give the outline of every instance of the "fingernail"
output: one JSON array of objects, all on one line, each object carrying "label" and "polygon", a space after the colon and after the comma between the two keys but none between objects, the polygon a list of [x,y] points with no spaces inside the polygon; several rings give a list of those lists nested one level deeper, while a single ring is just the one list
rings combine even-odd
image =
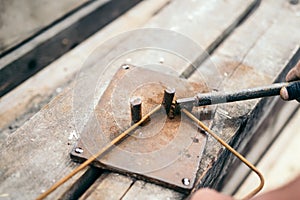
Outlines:
[{"label": "fingernail", "polygon": [[280,95],[283,100],[289,100],[289,95],[287,90],[286,87],[282,87],[280,91]]}]

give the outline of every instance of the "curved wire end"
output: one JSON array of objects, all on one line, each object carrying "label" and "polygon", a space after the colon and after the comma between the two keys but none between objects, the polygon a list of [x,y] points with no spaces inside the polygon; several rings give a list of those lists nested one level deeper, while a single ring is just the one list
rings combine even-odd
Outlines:
[{"label": "curved wire end", "polygon": [[223,146],[236,156],[238,158],[254,172],[256,173],[260,180],[260,183],[258,187],[257,187],[247,195],[243,198],[241,199],[246,200],[247,200],[251,198],[255,195],[263,188],[264,184],[264,178],[261,172],[251,163],[244,157],[229,145],[217,135],[203,123],[198,119],[190,112],[186,109],[185,110],[184,108],[180,110],[184,113],[192,120],[196,123],[203,129],[213,137]]}]

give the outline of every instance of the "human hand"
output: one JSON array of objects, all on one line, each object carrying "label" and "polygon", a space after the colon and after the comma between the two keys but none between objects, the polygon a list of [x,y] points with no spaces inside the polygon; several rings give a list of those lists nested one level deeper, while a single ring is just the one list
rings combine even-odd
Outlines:
[{"label": "human hand", "polygon": [[[299,200],[300,198],[300,189],[299,191],[300,185],[300,176],[299,176],[293,180],[285,185],[282,186],[278,188],[265,193],[259,195],[255,197],[251,198],[251,200],[280,200],[284,199],[293,200]],[[217,192],[211,189],[205,188],[199,190],[192,196],[191,200],[234,200],[234,198]]]},{"label": "human hand", "polygon": [[293,81],[300,80],[300,59],[295,66],[290,70],[286,77],[286,81]]},{"label": "human hand", "polygon": [[231,197],[217,192],[217,191],[207,188],[206,188],[198,190],[192,197],[191,200],[235,200]]},{"label": "human hand", "polygon": [[[290,70],[286,77],[286,81],[291,82],[289,81],[293,81],[300,80],[300,59],[297,64]],[[290,95],[286,87],[282,87],[280,91],[280,95],[283,100],[288,100],[290,99]],[[296,100],[300,102],[300,99],[299,98]]]}]

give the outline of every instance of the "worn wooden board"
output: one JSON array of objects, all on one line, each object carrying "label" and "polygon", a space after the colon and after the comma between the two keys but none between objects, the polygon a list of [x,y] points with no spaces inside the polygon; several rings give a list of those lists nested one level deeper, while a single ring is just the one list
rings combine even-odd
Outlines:
[{"label": "worn wooden board", "polygon": [[0,22],[0,54],[4,51],[10,48],[26,39],[45,27],[62,17],[74,9],[78,7],[87,2],[86,0],[76,1],[69,0],[58,3],[57,1],[45,1],[36,0],[18,1],[15,0],[11,1],[1,1],[0,4],[1,9]]},{"label": "worn wooden board", "polygon": [[[232,20],[234,20],[236,15],[234,15],[233,17],[232,15]],[[212,40],[213,43],[214,41],[214,37],[212,37],[211,41]],[[214,36],[218,36],[218,34],[214,35]],[[223,27],[226,28],[228,27]],[[249,2],[250,2],[250,1],[249,0]],[[243,5],[244,5],[244,4],[243,3]]]},{"label": "worn wooden board", "polygon": [[[102,43],[115,35],[122,33],[123,31],[137,28],[149,20],[149,18],[161,9],[170,0],[163,0],[159,1],[146,1],[137,6],[109,25],[101,30],[74,49],[55,61],[47,67],[6,95],[0,98],[0,132],[13,132],[34,114],[44,105],[49,102],[51,98],[59,93],[72,82],[76,74],[81,68],[84,63],[94,50]],[[9,125],[11,126],[10,130],[7,129]],[[93,60],[91,64],[98,60]]]},{"label": "worn wooden board", "polygon": [[29,41],[16,50],[9,53],[0,60],[0,85],[1,83],[0,92],[0,96],[2,96],[9,92],[28,78],[36,73],[67,52],[92,35],[137,4],[141,0],[119,1],[114,1],[98,0],[92,2],[65,18],[60,22],[55,24],[48,29],[44,31],[33,39]]},{"label": "worn wooden board", "polygon": [[[160,196],[156,198],[170,197],[174,197],[181,198],[181,196],[169,190],[163,189],[162,188],[148,183],[144,183],[140,181],[138,181],[131,187],[124,197],[125,199],[128,194],[128,198],[136,195],[143,190],[144,192],[143,187],[150,187],[152,192],[152,194],[148,195],[153,197],[153,193],[157,192],[160,192],[161,196]],[[16,138],[21,135],[25,133],[23,132],[30,129],[30,123],[35,124],[40,123],[41,120],[44,120],[42,116],[46,113],[49,113],[48,109],[56,111],[52,113],[62,113],[66,111],[62,107],[63,111],[57,111],[60,109],[56,107],[57,102],[54,101],[52,105],[51,103],[48,108],[46,108],[43,110],[38,114],[27,124],[21,129],[19,131],[15,132],[13,136],[10,137],[10,139]],[[227,120],[225,124],[228,126],[225,128],[224,132],[227,132],[226,135],[227,140],[230,140],[230,138],[235,132],[240,123],[241,122],[237,120],[234,124],[231,120]],[[220,147],[216,147],[215,151],[211,151],[213,152],[207,156],[210,157],[206,160],[204,160],[202,164],[206,170],[210,168],[211,167],[207,166],[212,164],[211,161],[215,159],[215,158],[218,154]],[[276,55],[282,56],[282,61],[283,60],[289,60],[291,57],[292,52],[291,47],[290,51],[287,52],[286,57],[283,56],[282,52]],[[231,67],[225,68],[225,73],[232,75],[235,70],[235,66]],[[236,109],[230,110],[229,108],[230,113],[228,112],[229,115],[234,114],[233,117],[239,116],[246,113],[235,113]],[[248,104],[246,105],[241,105],[243,109],[246,106],[248,106],[248,110],[247,108],[245,112],[250,111],[253,105],[252,104]],[[253,77],[260,77],[261,73],[256,73],[258,74],[253,75]],[[66,104],[69,100],[64,98],[66,98],[66,97],[62,98]],[[281,69],[285,66],[283,64],[276,69]],[[215,116],[218,117],[223,117],[224,120],[224,113],[223,111],[223,116],[219,115]],[[54,116],[60,116],[55,119],[59,121],[61,116],[57,115]],[[63,153],[66,153],[61,151],[59,155],[63,157]],[[236,77],[230,81],[236,81],[237,75]],[[19,147],[10,147],[14,150]],[[224,61],[224,66],[229,66]],[[268,79],[265,80],[272,81],[272,78]],[[59,133],[57,133],[57,137],[59,138]],[[33,134],[38,132],[33,131],[35,132],[30,134]],[[253,57],[255,57],[255,55],[253,52]],[[227,87],[231,86],[230,83]],[[61,98],[59,98],[55,101],[57,101]],[[101,185],[99,189],[100,191],[101,189]],[[278,63],[274,63],[275,66],[275,64],[280,64]],[[221,109],[226,109],[226,107]],[[11,161],[13,163],[14,163],[12,159]],[[253,43],[251,44],[255,46],[254,44]],[[220,129],[216,129],[217,131]],[[44,147],[42,148],[46,148],[48,147]],[[145,190],[145,194],[146,196],[146,192]],[[6,183],[3,184],[7,184],[7,181]],[[295,44],[295,42],[292,43]],[[244,6],[244,1],[243,4]],[[271,53],[273,52],[268,52]],[[245,86],[247,85],[242,85]],[[62,148],[64,147],[59,147]],[[112,187],[113,189],[113,184]]]},{"label": "worn wooden board", "polygon": [[[178,7],[178,4],[170,4],[165,10],[165,12],[172,12],[170,13],[174,12],[173,8]],[[166,64],[169,65],[178,65],[173,61],[169,61],[167,57],[162,56],[164,59]],[[140,55],[135,57],[130,57],[133,63],[135,64],[139,61],[141,61],[141,59],[138,59],[142,56]],[[150,22],[150,25],[149,25],[151,28],[151,23],[154,24],[156,23],[159,24],[153,27],[159,27],[160,23],[160,21],[158,21],[156,22],[153,18],[154,22]],[[214,43],[216,36],[214,35],[212,35],[212,38],[210,38]],[[197,38],[197,40],[196,41],[200,43],[201,42],[205,42],[201,40],[203,39]],[[179,72],[183,70],[184,69],[182,65],[181,68],[177,68],[177,69]],[[143,55],[142,55],[144,58],[145,60],[145,57],[152,61],[152,62],[154,61],[150,59],[150,57]],[[214,11],[216,11],[215,12],[220,9],[217,5]],[[159,60],[158,58],[160,58],[161,55],[158,55],[157,61],[158,60]],[[186,30],[185,27],[181,30]],[[134,183],[133,188],[135,188],[135,184]],[[157,17],[161,16],[159,15],[155,16]],[[209,29],[206,31],[210,31]],[[237,14],[234,15],[237,16]],[[148,25],[145,26],[148,27]],[[192,31],[191,28],[190,31]],[[171,7],[172,9],[169,8]],[[165,13],[163,14],[166,15]],[[224,8],[223,6],[222,8]],[[172,7],[173,6],[175,7]]]},{"label": "worn wooden board", "polygon": [[[121,199],[124,193],[128,192],[127,191],[131,186],[133,182],[131,178],[121,175],[113,173],[106,173],[99,177],[98,179],[85,193],[80,199],[85,199],[89,200],[98,199],[104,199],[102,200],[109,199]],[[113,185],[114,189],[111,189]],[[119,192],[114,192],[117,191]]]},{"label": "worn wooden board", "polygon": [[[16,132],[9,135],[5,140],[1,140],[0,147],[6,150],[0,152],[1,162],[0,166],[1,172],[1,180],[0,193],[5,194],[7,199],[17,199],[21,198],[32,199],[42,192],[46,190],[64,174],[68,173],[78,165],[70,160],[68,154],[73,145],[72,145],[77,136],[75,130],[74,123],[68,119],[71,117],[71,105],[65,105],[64,102],[70,101],[70,98],[58,97],[50,104],[42,109],[46,112],[41,112],[33,117],[32,119],[33,124],[27,123]],[[51,198],[53,198],[64,192],[63,188],[57,191]],[[48,111],[47,108],[51,107],[56,104],[56,108],[52,111]],[[55,119],[59,121],[59,125],[54,125],[52,119]],[[41,121],[38,119],[44,119]]]},{"label": "worn wooden board", "polygon": [[[31,118],[32,122],[26,124],[16,132],[13,133],[1,131],[1,147],[7,150],[6,152],[1,152],[1,179],[0,194],[8,199],[25,198],[32,199],[52,185],[56,181],[64,175],[68,173],[77,165],[69,159],[69,153],[73,146],[74,142],[78,136],[74,128],[72,120],[66,121],[67,118],[71,119],[72,112],[70,112],[71,102],[60,95],[43,109],[40,113]],[[159,5],[157,1],[148,1],[134,8],[114,23],[107,27],[104,31],[97,34],[80,46],[50,66],[41,73],[31,78],[15,92],[9,94],[1,99],[1,111],[5,109],[1,116],[1,122],[6,120],[6,116],[11,119],[19,116],[34,106],[33,99],[37,99],[40,97],[44,100],[57,88],[69,82],[84,61],[98,44],[101,43],[113,33],[117,34],[125,29],[132,29],[144,22],[161,8],[167,1],[160,1]],[[54,193],[50,198],[58,197],[64,193],[69,186],[67,185]],[[62,125],[53,127],[54,125],[47,120],[52,116],[54,121]],[[49,107],[56,107],[53,113],[48,111]],[[66,103],[70,106],[64,107],[60,102]],[[39,181],[30,181],[33,176]],[[20,154],[16,149],[22,150],[24,153]],[[9,109],[12,102],[16,103]],[[134,16],[143,16],[144,13],[144,17],[137,18]],[[48,80],[49,76],[54,77]],[[28,129],[32,125],[32,130]],[[38,104],[42,102],[38,100]],[[78,179],[79,175],[74,180]],[[18,192],[15,191],[18,187]],[[41,179],[36,177],[43,177]],[[26,154],[30,152],[30,155]]]},{"label": "worn wooden board", "polygon": [[[67,155],[61,152],[56,152],[59,153],[55,156],[53,155],[52,154],[53,158],[65,160],[66,156]],[[5,188],[8,188],[10,183],[12,183],[12,181],[10,181],[5,183],[4,183],[1,188],[5,191]],[[35,192],[28,194],[29,196],[32,195],[37,194],[40,192],[37,188],[39,187],[35,185],[34,188],[35,188]],[[21,131],[20,129],[19,131],[10,136],[9,138],[17,138]],[[212,36],[215,36],[211,38],[211,41],[214,42],[215,37],[219,37],[217,36],[221,33],[219,32]],[[31,120],[36,121],[35,119],[40,118],[42,118],[41,115],[37,115],[39,116],[36,116]],[[65,151],[62,152],[64,152],[69,150],[69,148],[66,148],[65,145],[63,145],[59,148],[64,148]],[[235,20],[236,15],[232,15],[230,19],[231,21],[234,20]],[[55,174],[55,172],[51,166],[48,168],[52,170],[52,172],[48,174]],[[64,170],[66,170],[65,172],[69,171],[70,169],[69,167]],[[41,165],[46,165],[42,162],[38,163]],[[35,131],[30,134],[37,134],[37,132]],[[37,169],[36,174],[39,174],[40,171],[38,170]],[[10,190],[6,190],[8,194],[10,194]],[[51,108],[51,105],[54,105],[52,104],[50,104],[48,108]],[[220,25],[224,22],[222,21],[221,20]],[[46,182],[43,186],[47,186]],[[54,104],[56,104],[58,103],[54,101]],[[86,49],[82,48],[81,51]],[[61,176],[60,172],[58,176]],[[238,6],[234,8],[237,9]],[[48,137],[47,139],[49,140],[50,138]],[[225,25],[224,28],[227,28]],[[12,159],[11,162],[14,162]],[[251,1],[249,1],[249,5]],[[50,183],[49,181],[48,186]],[[247,7],[247,6],[248,5],[244,6]],[[8,158],[7,162],[9,160]],[[244,5],[246,4],[241,4]],[[58,101],[60,100],[55,100]],[[23,127],[24,128],[27,126]],[[7,184],[6,186],[4,185]],[[229,22],[230,25],[230,21]],[[58,132],[57,134],[59,134]],[[66,139],[65,137],[64,139]],[[18,195],[17,193],[16,195]],[[229,7],[230,9],[230,6]],[[219,7],[218,8],[219,10]],[[67,104],[67,101],[66,102]],[[46,164],[46,161],[45,162]]]},{"label": "worn wooden board", "polygon": [[134,184],[134,186],[130,188],[126,194],[122,199],[131,200],[131,199],[136,200],[141,199],[145,199],[149,200],[154,199],[181,199],[185,196],[182,194],[156,185],[149,183],[147,183],[143,181],[136,181]]},{"label": "worn wooden board", "polygon": [[[300,162],[296,158],[300,149],[299,144],[300,135],[297,134],[300,130],[299,122],[300,118],[300,113],[298,108],[298,110],[290,121],[282,131],[282,132],[276,140],[271,146],[263,157],[259,162],[257,166],[262,172],[264,174],[266,182],[262,192],[269,191],[278,188],[291,181],[300,174]],[[235,196],[240,197],[246,193],[249,188],[255,187],[257,183],[256,177],[252,173],[246,180],[239,189]]]},{"label": "worn wooden board", "polygon": [[[166,27],[184,34],[190,37],[204,48],[209,50],[213,46],[218,43],[219,37],[226,38],[226,32],[230,30],[226,28],[233,29],[232,24],[235,24],[236,20],[240,17],[241,13],[236,12],[232,17],[233,10],[237,10],[241,11],[239,5],[232,3],[235,5],[227,5],[227,8],[224,4],[211,6],[213,5],[209,4],[206,5],[208,9],[196,9],[196,4],[183,5],[183,2],[177,2],[172,5],[168,6],[161,15],[165,17],[170,16],[168,20],[164,20],[156,21],[160,15],[153,19],[147,27]],[[231,21],[223,21],[220,24],[220,18],[217,17],[211,20],[215,26],[211,25],[213,26],[208,25],[205,20],[205,16],[209,15],[218,16],[218,14],[229,16],[227,19],[231,17]],[[139,191],[140,184],[133,184],[132,188],[129,191],[133,190],[132,194],[128,195],[131,199],[135,193],[135,192]],[[170,13],[176,12],[176,9],[185,6],[187,11],[176,15],[171,15]],[[199,78],[199,74],[195,72],[195,76],[193,77],[193,81],[204,81]],[[180,72],[185,72],[186,66],[181,66],[176,69]],[[169,61],[168,65],[172,65],[176,66],[177,65],[174,60],[173,63]],[[206,30],[204,35],[209,38],[201,37],[204,32],[204,28]],[[249,2],[249,7],[253,7],[253,2]],[[202,55],[195,55],[195,61],[199,57]],[[205,7],[202,2],[197,2],[200,4],[197,4]],[[178,23],[179,19],[184,20],[184,22]],[[174,26],[176,22],[182,26]],[[222,8],[224,12],[218,13]],[[212,82],[206,79],[207,83],[211,83]],[[214,34],[217,32],[221,33],[220,35]],[[247,10],[248,6],[244,8]],[[156,193],[160,192],[158,189]],[[222,25],[226,24],[227,27]],[[123,197],[126,198],[127,194]],[[220,25],[216,27],[216,24]],[[188,18],[188,20],[185,20],[184,19]],[[221,30],[218,29],[221,27]],[[189,11],[192,10],[192,12]],[[164,197],[167,198],[167,196]]]},{"label": "worn wooden board", "polygon": [[[221,90],[231,90],[248,87],[270,84],[276,81],[283,81],[286,73],[295,63],[299,56],[299,34],[289,34],[299,32],[299,19],[297,15],[299,9],[299,5],[291,5],[286,1],[262,1],[260,6],[255,13],[224,42],[217,50],[211,58],[219,69],[220,75],[224,77],[219,81],[215,79],[216,86]],[[270,114],[276,115],[270,111],[279,99],[273,98],[266,100],[254,100],[241,103],[218,106],[227,112],[229,117],[246,115],[247,119],[241,119],[239,123],[235,125],[230,125],[229,130],[225,126],[216,130],[221,136],[229,141],[237,148],[245,154],[249,150],[249,146],[245,145],[264,136],[264,131],[259,133],[255,132],[262,120]],[[218,156],[218,161],[214,163],[213,167],[207,167],[207,163],[203,160],[202,166],[204,170],[210,169],[206,177],[202,178],[200,186],[208,186],[221,189],[227,182],[229,186],[236,187],[242,176],[240,172],[232,171],[231,159],[226,152],[222,154]],[[211,151],[207,152],[207,157],[216,156],[219,148],[215,149],[215,145],[209,145]],[[265,135],[264,138],[265,142],[260,145],[268,145],[277,133],[274,132],[272,136]],[[229,182],[228,177],[225,179],[229,171],[233,172],[236,176],[234,181]],[[288,112],[289,116],[286,112],[285,118],[281,118],[282,126],[292,112]],[[238,133],[238,138],[231,135],[234,131]],[[254,160],[259,158],[259,152]],[[231,191],[224,189],[225,193]],[[214,79],[211,75],[208,79]],[[217,151],[212,155],[210,152]],[[235,127],[235,131],[230,130]],[[242,126],[242,130],[238,129]]]}]

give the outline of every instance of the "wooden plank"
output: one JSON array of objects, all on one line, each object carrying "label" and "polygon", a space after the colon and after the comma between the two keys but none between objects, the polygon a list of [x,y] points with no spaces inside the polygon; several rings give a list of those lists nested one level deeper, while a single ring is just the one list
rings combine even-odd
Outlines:
[{"label": "wooden plank", "polygon": [[99,199],[108,200],[116,199],[121,199],[123,195],[131,186],[133,182],[131,178],[121,175],[113,173],[105,173],[92,185],[80,199],[82,200],[86,199],[87,200]]},{"label": "wooden plank", "polygon": [[[165,26],[164,22],[170,22],[167,20],[171,20],[170,24],[171,24],[177,19],[175,18],[166,20],[162,20],[160,19],[165,19],[165,16],[173,16],[172,13],[174,13],[174,8],[182,7],[184,5],[179,5],[175,2],[174,4],[171,4],[163,10],[163,12],[155,16],[157,17],[150,21],[150,24],[145,25],[147,26],[145,27],[161,27]],[[231,5],[227,5],[229,6],[227,12],[230,13],[234,13],[234,17],[230,15],[227,19],[229,18],[232,21],[226,21],[228,25],[229,23],[230,22],[237,20],[236,19],[240,14],[241,13],[233,12],[229,9],[237,9],[241,7],[236,5],[233,8]],[[211,43],[215,42],[216,38],[218,38],[217,35],[211,34],[211,38],[203,40],[204,39],[199,37],[195,38],[196,42],[202,43],[200,42],[206,42],[205,45],[209,47],[209,42],[207,41],[211,41]],[[224,5],[215,5],[214,9],[209,12],[207,12],[201,13],[204,15],[210,15],[218,13],[219,9],[224,9]],[[169,59],[164,56],[158,55],[158,57],[163,57],[166,65],[175,66],[179,64],[172,60],[167,60]],[[130,57],[133,63],[136,64],[141,56],[142,55],[138,55],[135,57]],[[187,31],[187,27],[182,27],[182,29],[179,29],[175,31],[186,33],[183,31]],[[135,183],[129,191],[131,191],[131,189],[135,190],[135,187],[140,187],[140,185]],[[144,58],[146,57],[153,62],[153,58],[148,58],[143,51],[143,56],[144,60],[148,60]],[[210,31],[214,33],[215,29],[211,27],[211,29],[207,29],[205,30],[209,33]],[[180,71],[184,70],[184,66],[181,65],[177,70],[180,72]],[[205,26],[204,21],[200,21],[200,25],[201,25]],[[189,27],[190,34],[191,32],[192,34],[194,30]],[[224,20],[223,23],[219,22],[220,26],[224,24]],[[248,6],[252,5],[250,1],[248,5]],[[195,8],[195,4],[193,4],[192,7]],[[229,27],[223,27],[223,30],[227,28]],[[222,35],[223,31],[218,33]],[[188,8],[190,9],[185,9],[190,11],[191,7]],[[187,14],[183,13],[183,16]],[[201,33],[197,32],[197,34]],[[126,194],[125,197],[123,198],[126,198]],[[199,5],[200,7],[200,2]],[[241,12],[244,10],[240,11]]]},{"label": "wooden plank", "polygon": [[34,37],[29,41],[31,42],[26,42],[19,47],[11,50],[13,52],[8,52],[2,57],[1,58],[0,63],[0,67],[1,69],[16,60],[17,60],[37,47],[37,45],[43,43],[53,37],[60,32],[85,16],[94,11],[106,2],[109,0],[97,0],[80,9],[76,12],[67,17],[58,23],[50,27],[49,30],[43,32]]},{"label": "wooden plank", "polygon": [[[32,41],[27,43],[32,49],[16,59],[16,54],[14,51],[6,56],[12,55],[15,59],[5,65],[0,64],[0,96],[4,95],[13,89],[28,78],[33,75],[70,50],[87,38],[127,11],[141,1],[139,0],[130,0],[116,1],[112,0],[107,2],[107,0],[97,0],[73,14],[43,33],[48,36],[46,40],[44,40],[38,44]],[[57,29],[61,30],[52,35]],[[66,22],[71,22],[73,22],[66,26]],[[101,6],[96,7],[98,3]],[[85,12],[88,10],[93,10],[89,12]],[[76,18],[75,22],[74,22],[74,18]],[[39,38],[40,35],[36,37]]]},{"label": "wooden plank", "polygon": [[128,200],[134,200],[143,199],[147,200],[158,199],[181,199],[184,197],[183,194],[176,192],[175,192],[172,190],[155,185],[156,184],[147,183],[143,181],[136,181],[133,187],[131,187],[124,197],[121,199]]},{"label": "wooden plank", "polygon": [[[131,188],[134,189],[135,189],[135,187]],[[139,188],[139,187],[140,186],[136,187]],[[232,71],[234,71],[233,69]],[[231,133],[232,133],[232,132],[231,131]],[[152,185],[152,184],[151,183],[151,185]],[[138,191],[139,191],[139,190],[138,189]]]},{"label": "wooden plank", "polygon": [[0,30],[1,33],[0,38],[0,55],[6,50],[21,42],[55,21],[62,17],[74,9],[82,5],[88,1],[86,0],[75,1],[69,0],[61,2],[42,0],[28,0],[20,2],[21,1],[14,0],[10,1],[1,1],[1,12],[0,19],[1,23]]},{"label": "wooden plank", "polygon": [[[175,2],[173,6],[170,6],[163,12],[149,23],[146,27],[155,27],[172,30],[182,34],[192,39],[202,48],[207,52],[195,55],[195,58],[191,66],[182,71],[182,76],[188,78],[194,71],[194,66],[198,66],[231,34],[235,29],[240,24],[255,10],[259,3],[259,1],[248,1],[244,2],[236,1],[221,1],[217,3],[204,1],[192,1],[184,2],[181,1]],[[185,8],[184,10],[178,9],[180,8]],[[160,17],[160,21],[156,19]]]},{"label": "wooden plank", "polygon": [[[32,118],[34,125],[27,123],[14,133],[10,134],[5,140],[1,140],[0,146],[5,150],[0,153],[1,161],[0,165],[1,173],[1,181],[0,194],[7,194],[9,199],[18,199],[20,198],[31,199],[35,198],[39,194],[47,189],[64,174],[68,173],[78,165],[70,160],[68,154],[71,149],[76,136],[76,132],[74,124],[70,119],[72,114],[70,104],[65,106],[64,102],[70,102],[72,98],[64,97],[59,97],[53,101],[43,109],[45,110],[49,107],[56,105],[56,108],[52,111],[41,112]],[[63,192],[64,192],[64,188],[60,188],[49,198],[53,198]],[[59,121],[59,125],[55,125],[51,119],[52,118]],[[76,180],[80,174],[72,180],[72,181]],[[34,181],[32,181],[32,177],[34,177]],[[18,192],[16,192],[16,188],[18,188]]]},{"label": "wooden plank", "polygon": [[[299,108],[298,110],[291,120],[282,131],[278,138],[272,145],[267,152],[259,162],[257,166],[263,173],[266,181],[265,186],[262,191],[263,192],[269,191],[277,188],[291,181],[300,174],[300,165],[299,160],[294,158],[300,150],[298,141],[300,140],[300,134],[295,134],[300,131],[299,127],[300,113]],[[248,192],[248,188],[253,188],[257,185],[257,180],[255,176],[251,174],[242,185],[239,189],[235,196],[240,197]]]},{"label": "wooden plank", "polygon": [[[253,136],[254,140],[249,142],[248,143],[242,152],[246,152],[244,154],[248,160],[256,165],[264,155],[266,151],[272,143],[277,141],[277,139],[281,134],[282,129],[286,126],[289,119],[294,116],[295,110],[299,109],[299,104],[296,102],[290,102],[286,103],[278,99],[271,105],[272,111],[264,113],[261,117],[265,119],[262,123],[259,124],[257,128],[255,128],[255,133],[260,136]],[[232,167],[237,169],[233,172],[228,173],[229,178],[227,180],[226,184],[222,189],[222,191],[228,194],[235,194],[244,180],[251,171],[245,166],[235,162]],[[265,175],[264,171],[261,172]],[[238,196],[242,194],[237,194]],[[246,192],[242,193],[245,194]],[[257,185],[257,179],[256,183]]]},{"label": "wooden plank", "polygon": [[[235,123],[233,127],[227,127],[227,129],[223,132],[228,131],[228,133],[226,134],[232,134],[236,133],[236,132],[241,124],[238,122],[236,125]],[[242,115],[246,113],[254,107],[252,107],[255,103],[254,101],[254,104],[247,104],[243,105],[246,106],[246,110],[245,113],[239,113],[234,116]],[[267,76],[261,83],[266,83],[263,81],[269,81],[275,80]],[[257,77],[263,74],[259,72],[255,74],[254,73],[253,77]],[[230,72],[230,70],[229,69],[229,74],[231,71],[231,73],[235,71],[234,67],[232,67]],[[229,138],[233,136],[232,135],[226,135],[227,139],[231,139]],[[231,81],[236,79],[236,78],[240,76],[235,75],[237,76],[232,76],[234,77]],[[131,189],[134,190],[135,190],[135,184],[129,191],[130,194]],[[236,73],[240,75],[241,71],[238,70]],[[290,57],[284,59],[287,60],[288,60],[292,57],[289,55]],[[273,78],[274,78],[276,74],[273,74]],[[138,188],[141,186],[137,185],[137,189]],[[244,66],[243,66],[242,68],[248,68]],[[244,85],[243,85],[240,87],[244,86],[248,86],[244,84]],[[290,53],[293,53],[291,50]],[[283,66],[281,65],[281,67],[285,67]],[[216,154],[218,153],[216,150]],[[254,71],[249,70],[252,72]],[[230,128],[232,129],[228,130]],[[126,194],[125,197],[126,199]],[[230,125],[232,126],[232,124]]]},{"label": "wooden plank", "polygon": [[[236,15],[230,17],[232,18],[230,19],[234,20]],[[218,34],[213,35],[212,33],[212,36],[217,36]],[[240,4],[244,6],[245,4],[243,3]],[[211,39],[213,43],[214,39],[214,38]],[[252,1],[249,1],[250,4]],[[67,100],[66,103],[68,104]],[[246,8],[247,6],[248,5],[245,6]],[[219,6],[218,9],[220,9]],[[236,7],[235,7],[236,9],[238,8]],[[220,24],[222,24],[221,21]],[[59,119],[56,120],[59,121]],[[52,105],[54,104],[49,104]],[[19,133],[18,131],[17,134]],[[54,173],[56,172],[51,172]],[[226,28],[225,26],[224,28]],[[239,8],[240,8],[240,7],[239,6]],[[48,108],[49,108],[49,107],[48,106]],[[50,106],[50,108],[51,108],[51,107]],[[42,110],[42,112],[43,112],[43,111]],[[36,133],[36,132],[35,131],[35,133]]]},{"label": "wooden plank", "polygon": [[[253,7],[253,1],[249,1],[247,5],[243,4],[246,2],[231,2],[228,4],[217,4],[206,2],[193,2],[190,4],[186,4],[181,1],[176,1],[164,9],[160,14],[155,16],[145,27],[168,28],[170,29],[188,36],[205,49],[210,49],[211,48],[218,43],[220,37],[224,39],[226,37],[226,33],[231,31],[235,28],[231,25],[236,23],[237,19],[244,13],[244,16],[249,7]],[[179,65],[177,60],[170,60],[165,56],[159,55],[157,56],[164,59],[164,64],[171,66],[179,66],[175,69],[179,72],[179,74],[185,70],[187,66],[181,63]],[[134,198],[134,194],[139,197],[139,191],[145,191],[139,187],[142,187],[140,182],[135,182],[128,192],[128,199]],[[206,20],[207,16],[217,16],[208,24]],[[157,196],[156,199],[163,199],[169,196],[162,194],[162,196]],[[183,8],[187,12],[179,13],[177,12],[178,8]],[[192,81],[201,81],[201,78],[194,76]],[[147,198],[148,196],[147,192],[144,192],[142,197]],[[201,37],[204,29],[207,37]],[[195,54],[194,60],[196,60],[200,55]],[[156,193],[160,193],[159,189],[155,189]],[[180,26],[174,27],[174,24],[180,24]],[[154,198],[154,196],[150,195],[149,199]],[[227,16],[226,18],[219,16],[220,15]],[[135,57],[131,59],[137,62]],[[145,185],[149,184],[153,187],[151,183],[145,183]],[[127,193],[123,198],[127,199]],[[153,60],[153,58],[149,58],[148,60]],[[178,13],[175,15],[172,13]],[[180,199],[181,197],[176,197]]]},{"label": "wooden plank", "polygon": [[[9,133],[15,131],[19,127],[34,114],[54,96],[61,92],[63,88],[67,86],[72,80],[76,74],[81,68],[83,64],[97,46],[114,35],[120,34],[122,31],[134,29],[142,25],[163,6],[169,2],[168,0],[155,1],[157,2],[150,1],[146,1],[137,6],[109,25],[101,30],[74,49],[55,61],[37,74],[6,95],[0,98],[0,131],[2,132]],[[7,129],[10,124],[11,130]]]},{"label": "wooden plank", "polygon": [[[64,96],[60,95],[46,106],[27,123],[14,133],[1,134],[0,147],[6,150],[1,152],[1,167],[0,194],[4,194],[9,199],[16,199],[21,198],[32,199],[42,192],[49,188],[53,183],[76,167],[78,165],[69,159],[69,153],[78,137],[72,117],[72,100],[71,95]],[[44,73],[34,77],[24,85],[22,85],[20,91],[9,97],[12,100],[28,96],[32,97],[41,95],[42,96],[49,94],[58,86],[64,83],[64,76],[67,76],[69,81],[79,68],[89,54],[96,46],[94,45],[102,42],[113,33],[122,32],[125,28],[129,29],[138,26],[146,21],[162,6],[169,1],[161,1],[159,5],[156,1],[150,1],[141,6],[136,7],[115,23],[107,27],[106,31],[97,34],[84,44],[55,63],[49,68],[45,69]],[[55,191],[50,198],[59,197],[69,186],[64,186]],[[26,103],[21,105],[21,110],[26,111],[26,104],[30,104],[30,99],[25,99]],[[31,90],[34,85],[38,85],[43,82],[37,93]],[[50,74],[54,78],[53,82],[48,79]],[[56,80],[54,77],[56,72],[60,72]],[[5,101],[5,106],[9,105],[9,101]],[[1,116],[1,121],[5,116],[5,112]],[[74,183],[80,174],[72,180]],[[66,73],[64,69],[70,70],[70,73]],[[35,177],[36,181],[31,181],[32,177]],[[55,127],[54,123],[61,124]],[[13,107],[11,111],[6,113],[13,113]],[[5,107],[2,100],[1,106]],[[49,121],[52,116],[54,121]],[[52,108],[52,112],[47,110]],[[87,51],[87,54],[81,54]],[[75,59],[76,58],[81,58],[81,60]],[[73,72],[72,66],[75,68]],[[24,152],[21,155],[20,151]],[[15,191],[18,187],[18,192]],[[137,15],[141,17],[136,18]],[[128,21],[131,23],[124,23]],[[29,92],[25,94],[22,92]],[[68,89],[65,93],[68,93]]]},{"label": "wooden plank", "polygon": [[[205,64],[201,66],[200,70],[207,74],[207,79],[215,81],[211,88],[216,88],[222,91],[238,89],[262,85],[270,84],[275,81],[283,81],[286,73],[293,65],[299,57],[299,35],[295,34],[291,37],[290,33],[295,33],[299,31],[300,20],[296,17],[299,6],[291,5],[285,1],[262,1],[260,6],[254,14],[225,41],[216,51],[211,58],[212,62],[217,66],[219,75],[217,78],[211,75],[206,70]],[[243,153],[247,153],[248,148],[247,143],[252,144],[257,139],[263,136],[264,133],[259,133],[255,132],[259,125],[271,112],[278,99],[273,98],[266,100],[255,100],[244,102],[219,106],[227,115],[223,121],[227,121],[225,126],[217,127],[217,123],[223,122],[216,120],[215,129],[224,139],[231,142],[233,146]],[[236,186],[242,178],[241,174],[232,169],[232,157],[225,151],[211,143],[206,146],[208,146],[207,157],[213,157],[212,161],[216,160],[211,167],[208,161],[202,160],[200,175],[202,171],[210,170],[199,182],[199,187],[208,186],[219,189],[223,187],[225,183]],[[228,177],[228,171],[233,172],[236,176],[235,181],[229,182]],[[241,119],[232,121],[230,118],[240,117],[246,116],[248,119]],[[265,145],[271,142],[274,137],[266,137]],[[290,116],[286,115],[282,121],[286,121]],[[228,128],[226,124],[232,124]],[[257,160],[260,155],[256,155]],[[228,192],[225,188],[223,192]]]}]

